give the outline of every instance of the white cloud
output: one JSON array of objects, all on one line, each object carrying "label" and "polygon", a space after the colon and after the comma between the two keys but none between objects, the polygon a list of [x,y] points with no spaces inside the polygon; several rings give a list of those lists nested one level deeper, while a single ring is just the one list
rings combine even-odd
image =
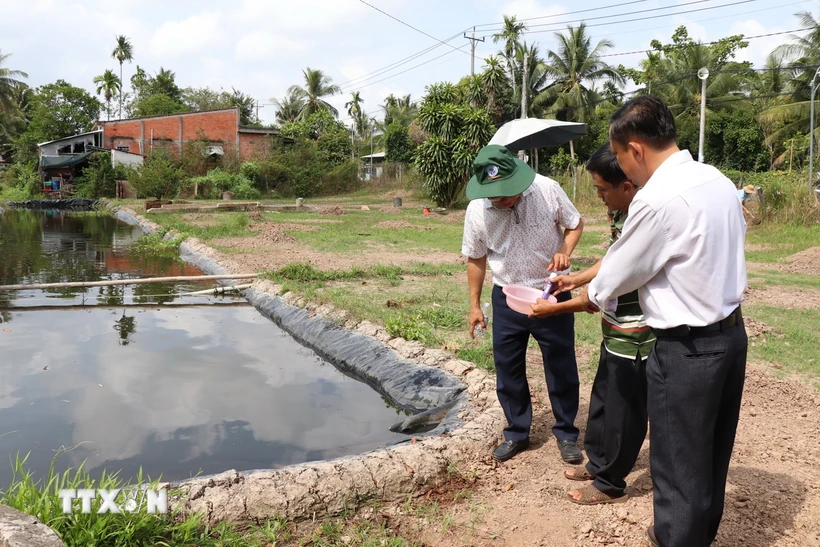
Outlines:
[{"label": "white cloud", "polygon": [[168,21],[161,24],[154,32],[151,38],[149,47],[152,54],[159,58],[179,58],[192,53],[199,53],[216,48],[224,43],[224,29],[222,23],[224,16],[218,11],[207,11],[189,17],[181,21]]},{"label": "white cloud", "polygon": [[283,35],[265,31],[259,31],[242,36],[236,44],[233,57],[238,61],[243,63],[264,62],[273,62],[285,55],[293,55],[305,51],[310,42],[300,43]]},{"label": "white cloud", "polygon": [[[748,40],[749,46],[746,48],[738,50],[735,60],[742,62],[749,61],[753,63],[755,67],[760,67],[764,66],[768,55],[776,46],[785,42],[789,37],[785,35],[778,35]],[[782,27],[767,27],[762,23],[754,19],[749,19],[744,21],[738,21],[733,24],[731,28],[730,35],[739,34],[746,36],[755,36],[765,34],[769,34],[789,30]]]},{"label": "white cloud", "polygon": [[515,15],[518,20],[534,18],[541,18],[531,21],[526,21],[527,26],[548,24],[554,22],[556,17],[567,12],[567,9],[563,5],[535,0],[510,0],[498,13],[498,22],[502,24],[504,15],[510,16]]}]

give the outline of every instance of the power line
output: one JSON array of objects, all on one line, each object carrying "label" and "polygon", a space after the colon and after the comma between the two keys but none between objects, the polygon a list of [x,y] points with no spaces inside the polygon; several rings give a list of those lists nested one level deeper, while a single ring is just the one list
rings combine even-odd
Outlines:
[{"label": "power line", "polygon": [[[657,11],[677,8],[685,6],[714,1],[712,0],[695,0],[675,5],[670,5],[647,9],[595,17],[562,21],[547,23],[537,24],[529,26],[529,28],[570,24],[603,19],[607,19]],[[580,11],[571,13],[581,13],[594,10],[582,10]],[[531,33],[536,31],[525,30],[521,33]],[[495,30],[503,30],[503,27]],[[484,32],[490,31],[494,29],[489,29]]]},{"label": "power line", "polygon": [[[605,6],[595,8],[591,8],[560,14],[561,15],[572,15],[594,11],[599,11],[634,4],[647,2],[649,0],[633,0],[631,1]],[[545,16],[540,16],[520,19],[516,19],[516,22],[521,22],[556,17],[558,15],[549,15]],[[476,27],[493,26],[500,26],[499,30],[503,29],[504,23],[488,23],[484,24],[475,25]]]},{"label": "power line", "polygon": [[[795,29],[786,31],[750,36],[743,36],[742,40],[748,40],[779,35],[795,32],[799,32],[813,29],[809,28],[804,28],[802,29]],[[600,55],[599,57],[611,57],[647,53],[651,49],[645,49],[643,50],[638,50],[627,52],[623,52]],[[710,42],[705,42],[698,45],[713,45],[719,43],[719,41],[712,41]],[[675,49],[690,47],[689,43],[681,46],[674,46]]]},{"label": "power line", "polygon": [[362,85],[351,86],[346,89],[342,90],[343,93],[353,90],[359,90],[384,81],[388,80],[429,63],[436,60],[449,55],[453,53],[453,51],[448,51],[443,54],[413,66],[400,72],[391,75],[379,80]]},{"label": "power line", "polygon": [[[369,3],[364,0],[358,0],[362,3],[407,27],[412,29],[436,41],[453,48],[454,49],[458,49],[452,45],[437,38],[411,25],[392,15],[373,5]],[[462,50],[458,50],[465,53],[467,53]]]},{"label": "power line", "polygon": [[[360,81],[366,81],[366,80],[384,73],[425,55],[426,54],[440,47],[442,44],[435,44],[388,65],[365,75],[340,83],[340,87],[349,87],[350,85]],[[460,36],[462,32],[460,32],[446,39],[448,42]]]},{"label": "power line", "polygon": [[[717,9],[754,2],[758,0],[742,0],[716,6],[711,6],[689,10],[687,10],[671,13],[636,18],[609,22],[595,23],[585,26],[588,28],[618,24],[667,17]],[[522,32],[522,34],[532,34],[548,32],[554,32],[560,28],[556,27],[557,28]],[[554,23],[556,25],[560,25],[568,22]]]}]

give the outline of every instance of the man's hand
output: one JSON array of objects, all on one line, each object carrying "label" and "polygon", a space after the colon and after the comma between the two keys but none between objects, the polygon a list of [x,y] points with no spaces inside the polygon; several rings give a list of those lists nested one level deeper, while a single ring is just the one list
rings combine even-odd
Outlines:
[{"label": "man's hand", "polygon": [[571,264],[571,260],[568,254],[560,253],[560,252],[555,254],[546,271],[561,271],[569,269]]},{"label": "man's hand", "polygon": [[570,291],[576,289],[579,285],[576,280],[575,276],[567,274],[562,274],[554,278],[552,287],[553,289],[551,294],[555,295],[559,293]]},{"label": "man's hand", "polygon": [[535,316],[536,317],[542,318],[554,315],[560,313],[558,304],[549,301],[541,298],[537,298],[535,303],[531,305],[531,311],[529,315],[531,317]]},{"label": "man's hand", "polygon": [[586,285],[581,291],[578,298],[579,298],[584,306],[585,310],[589,313],[593,314],[598,312],[601,310],[591,302],[588,295],[588,289],[589,285]]},{"label": "man's hand", "polygon": [[476,307],[472,307],[468,318],[469,324],[469,330],[471,338],[475,340],[475,336],[474,332],[476,325],[480,325],[486,330],[487,326],[484,319],[484,315],[481,308]]}]

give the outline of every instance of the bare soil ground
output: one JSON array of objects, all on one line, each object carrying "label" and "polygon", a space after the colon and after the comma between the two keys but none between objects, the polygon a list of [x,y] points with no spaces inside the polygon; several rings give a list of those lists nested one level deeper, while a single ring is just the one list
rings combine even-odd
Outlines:
[{"label": "bare soil ground", "polygon": [[785,259],[787,264],[779,266],[782,272],[795,273],[815,275],[820,275],[820,246],[815,246],[790,256]]},{"label": "bare soil ground", "polygon": [[[461,476],[475,477],[474,484],[465,490],[432,497],[438,505],[436,516],[431,511],[404,506],[383,510],[383,517],[405,537],[418,540],[421,544],[448,547],[473,545],[552,546],[646,545],[645,529],[652,521],[652,485],[649,467],[649,442],[645,443],[638,461],[628,479],[628,503],[584,508],[566,501],[567,492],[578,485],[565,479],[562,474],[569,467],[562,462],[550,430],[553,421],[537,351],[532,349],[528,357],[530,384],[535,406],[531,449],[502,464],[495,464],[488,454],[480,456],[460,469]],[[820,479],[815,471],[820,461],[820,397],[816,391],[797,382],[777,379],[761,366],[749,364],[741,417],[728,483],[725,516],[715,546],[778,547],[820,547]],[[584,431],[590,383],[583,380],[581,408],[576,424]],[[586,356],[579,356],[579,362],[585,362]]]},{"label": "bare soil ground", "polygon": [[434,229],[430,226],[421,226],[402,221],[396,221],[392,220],[390,221],[384,221],[379,223],[374,226],[375,228],[390,229],[412,229],[424,231]]},{"label": "bare soil ground", "polygon": [[745,295],[744,304],[751,305],[759,304],[763,305],[779,307],[787,309],[809,309],[820,308],[820,290],[809,287],[797,287],[791,286],[787,287],[771,286],[767,286],[764,288],[749,288]]}]

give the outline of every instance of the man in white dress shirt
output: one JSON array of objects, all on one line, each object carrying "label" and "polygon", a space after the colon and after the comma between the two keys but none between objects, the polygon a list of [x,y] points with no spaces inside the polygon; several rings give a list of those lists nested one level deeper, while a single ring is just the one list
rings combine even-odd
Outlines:
[{"label": "man in white dress shirt", "polygon": [[623,233],[604,258],[598,274],[581,296],[597,308],[613,309],[617,297],[637,289],[646,321],[658,337],[647,363],[648,414],[650,425],[650,460],[654,491],[654,525],[647,530],[652,545],[666,547],[701,547],[713,543],[723,514],[726,479],[737,427],[746,368],[747,338],[739,308],[747,283],[744,244],[746,225],[734,185],[714,167],[693,161],[689,152],[677,149],[675,121],[667,106],[655,97],[640,97],[625,104],[611,117],[610,144],[624,173],[642,189],[632,201]]}]

